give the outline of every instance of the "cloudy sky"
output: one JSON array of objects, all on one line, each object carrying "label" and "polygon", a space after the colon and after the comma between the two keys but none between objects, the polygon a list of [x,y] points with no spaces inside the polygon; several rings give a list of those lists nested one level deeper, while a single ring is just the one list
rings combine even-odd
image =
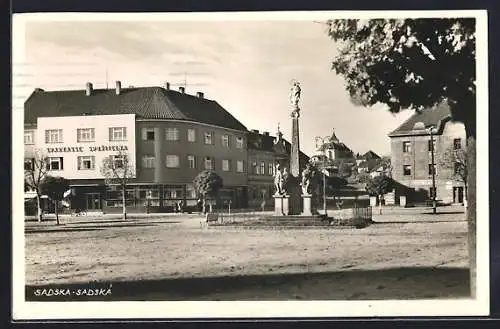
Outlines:
[{"label": "cloudy sky", "polygon": [[380,154],[389,154],[390,146],[387,134],[412,114],[408,111],[393,116],[381,106],[370,109],[352,105],[344,88],[343,80],[331,70],[331,62],[336,52],[336,44],[327,37],[324,25],[310,21],[141,21],[95,21],[71,22],[29,21],[25,27],[25,60],[18,61],[13,64],[23,68],[22,77],[14,87],[21,98],[27,98],[35,87],[51,90],[58,89],[83,89],[87,81],[93,82],[95,88],[114,87],[114,80],[122,80],[122,86],[161,86],[168,80],[175,88],[187,81],[187,93],[205,92],[205,97],[216,100],[248,128],[275,133],[278,122],[286,138],[290,137],[291,128],[289,95],[290,79],[300,80],[302,88],[300,130],[301,149],[310,155],[314,152],[316,136],[327,136],[334,128],[338,137],[356,152],[365,152],[371,149]]}]

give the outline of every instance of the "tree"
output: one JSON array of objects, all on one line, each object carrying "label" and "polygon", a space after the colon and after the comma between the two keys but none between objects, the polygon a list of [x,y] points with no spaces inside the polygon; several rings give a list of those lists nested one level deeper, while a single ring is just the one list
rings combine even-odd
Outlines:
[{"label": "tree", "polygon": [[47,175],[42,181],[40,187],[42,194],[46,195],[53,201],[55,208],[56,222],[58,226],[59,224],[58,209],[58,205],[59,201],[63,200],[64,194],[69,188],[69,181],[62,177],[55,177]]},{"label": "tree", "polygon": [[449,105],[453,120],[464,124],[467,136],[468,180],[469,188],[467,192],[468,205],[467,212],[470,268],[471,272],[471,293],[475,297],[476,241],[475,173],[476,102],[476,57],[475,18],[427,18],[423,19],[362,19],[330,20],[326,22],[328,35],[339,45],[339,54],[333,59],[332,69],[345,78],[346,89],[355,103],[369,107],[376,104],[385,104],[391,112],[396,113],[403,109],[413,109],[417,111],[445,102]]},{"label": "tree", "polygon": [[48,159],[40,150],[36,150],[33,155],[33,159],[25,160],[24,167],[24,188],[26,192],[30,190],[36,192],[37,206],[37,214],[38,220],[40,223],[43,219],[43,213],[41,205],[41,196],[42,198],[41,186],[42,180],[46,177],[48,170]]},{"label": "tree", "polygon": [[131,160],[131,157],[126,153],[128,152],[120,151],[117,154],[108,156],[103,159],[101,169],[101,173],[105,179],[105,184],[109,186],[112,185],[119,185],[121,190],[122,200],[122,209],[123,219],[126,220],[127,219],[126,196],[126,191],[127,185],[135,176],[135,166]]},{"label": "tree", "polygon": [[444,167],[452,171],[455,179],[464,183],[465,191],[467,194],[467,180],[468,176],[467,159],[467,154],[462,148],[458,149],[454,149],[453,144],[444,151],[440,160],[440,164]]},{"label": "tree", "polygon": [[382,214],[382,203],[383,195],[391,191],[393,186],[393,180],[389,177],[385,175],[379,175],[369,180],[366,184],[365,188],[369,195],[377,197],[379,205],[379,214]]},{"label": "tree", "polygon": [[211,170],[204,170],[197,175],[194,180],[193,183],[198,193],[202,196],[203,207],[204,212],[206,208],[206,198],[215,198],[223,185],[223,180],[218,174]]}]

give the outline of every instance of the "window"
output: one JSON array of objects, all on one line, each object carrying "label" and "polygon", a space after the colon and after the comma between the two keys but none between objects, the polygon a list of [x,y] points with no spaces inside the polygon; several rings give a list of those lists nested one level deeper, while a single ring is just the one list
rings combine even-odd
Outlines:
[{"label": "window", "polygon": [[187,156],[188,168],[193,169],[197,168],[196,167],[196,160],[194,155],[189,155]]},{"label": "window", "polygon": [[204,143],[209,145],[212,144],[212,133],[210,132],[205,132],[204,135]]},{"label": "window", "polygon": [[436,141],[434,138],[431,142],[431,140],[428,141],[428,151],[431,152],[434,150],[435,152],[436,146]]},{"label": "window", "polygon": [[265,173],[265,163],[263,162],[260,163],[260,168],[259,173],[262,175],[266,174]]},{"label": "window", "polygon": [[205,157],[204,160],[204,166],[206,170],[213,170],[213,163],[212,158],[208,157]]},{"label": "window", "polygon": [[112,155],[112,162],[115,168],[121,169],[125,167],[126,157],[125,155]]},{"label": "window", "polygon": [[409,141],[404,141],[403,144],[403,152],[406,153],[411,152],[411,142]]},{"label": "window", "polygon": [[177,128],[166,128],[165,132],[166,140],[173,141],[178,141],[179,139],[179,129]]},{"label": "window", "polygon": [[61,157],[49,157],[47,163],[47,170],[63,170],[63,158]]},{"label": "window", "polygon": [[91,170],[95,169],[95,157],[93,156],[78,156],[78,170]]},{"label": "window", "polygon": [[78,129],[77,130],[77,142],[91,142],[95,141],[95,129],[93,128],[80,128]]},{"label": "window", "polygon": [[223,159],[222,162],[222,170],[225,171],[230,171],[230,161],[226,159]]},{"label": "window", "polygon": [[455,162],[454,165],[454,174],[457,175],[461,174],[462,170],[462,164],[459,162]]},{"label": "window", "polygon": [[197,195],[196,189],[195,189],[194,185],[190,184],[187,184],[186,187],[186,198],[191,199],[196,199]]},{"label": "window", "polygon": [[63,141],[63,133],[62,129],[55,129],[51,130],[45,130],[45,142],[48,143],[62,143]]},{"label": "window", "polygon": [[34,159],[32,158],[30,159],[25,159],[24,162],[24,170],[29,171],[34,170]]},{"label": "window", "polygon": [[453,140],[453,146],[454,150],[458,150],[462,148],[461,141],[461,139],[459,138],[457,138]]},{"label": "window", "polygon": [[436,174],[436,164],[432,165],[434,164],[429,164],[428,167],[428,174],[431,175]]},{"label": "window", "polygon": [[109,129],[109,141],[126,141],[127,136],[126,133],[126,127],[112,127],[110,128]]},{"label": "window", "polygon": [[242,173],[240,172],[244,172],[244,162],[241,160],[237,160],[236,165],[236,171]]},{"label": "window", "polygon": [[411,175],[411,165],[404,165],[403,168],[403,175],[407,176]]},{"label": "window", "polygon": [[259,167],[258,167],[256,162],[252,162],[251,173],[254,174],[258,174]]},{"label": "window", "polygon": [[229,148],[229,135],[222,135],[221,138],[221,142],[223,147]]},{"label": "window", "polygon": [[274,176],[274,166],[272,162],[268,163],[268,174],[272,176],[273,174]]},{"label": "window", "polygon": [[25,131],[24,134],[24,143],[25,145],[29,145],[34,144],[34,131]]},{"label": "window", "polygon": [[236,137],[236,148],[243,149],[244,147],[244,141],[243,137],[238,137],[240,136]]},{"label": "window", "polygon": [[188,141],[191,142],[195,142],[196,140],[196,133],[195,129],[188,129],[187,133]]},{"label": "window", "polygon": [[142,158],[142,167],[145,168],[155,168],[155,157],[150,155],[144,155]]},{"label": "window", "polygon": [[142,131],[142,139],[144,140],[151,141],[155,140],[155,132],[153,128],[143,128]]},{"label": "window", "polygon": [[178,168],[180,164],[179,160],[179,156],[177,155],[166,155],[166,167],[169,168]]}]

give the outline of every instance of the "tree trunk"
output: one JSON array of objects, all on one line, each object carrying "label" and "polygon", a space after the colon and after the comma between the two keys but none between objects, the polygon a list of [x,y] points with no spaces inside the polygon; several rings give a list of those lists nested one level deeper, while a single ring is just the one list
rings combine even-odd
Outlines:
[{"label": "tree trunk", "polygon": [[471,297],[476,298],[476,141],[475,136],[468,136],[467,143],[468,170],[467,187],[467,206],[466,210],[468,227],[468,248],[470,268],[470,283]]},{"label": "tree trunk", "polygon": [[41,222],[43,218],[42,219],[43,214],[41,206],[41,199],[39,194],[37,192],[37,198],[36,196],[37,202],[37,212],[38,222]]},{"label": "tree trunk", "polygon": [[58,208],[58,201],[56,200],[54,200],[55,209],[56,221],[56,225],[59,225]]},{"label": "tree trunk", "polygon": [[126,186],[124,185],[122,185],[122,208],[123,220],[127,220],[127,216],[126,201]]},{"label": "tree trunk", "polygon": [[203,200],[202,205],[202,210],[203,214],[206,214],[206,199],[204,195],[202,202]]}]

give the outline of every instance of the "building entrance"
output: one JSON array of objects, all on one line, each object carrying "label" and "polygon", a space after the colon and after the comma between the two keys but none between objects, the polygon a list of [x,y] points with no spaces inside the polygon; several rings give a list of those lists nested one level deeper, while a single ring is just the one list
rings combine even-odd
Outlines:
[{"label": "building entrance", "polygon": [[464,188],[462,187],[453,187],[453,203],[463,203],[464,201]]},{"label": "building entrance", "polygon": [[100,193],[85,193],[86,205],[86,210],[89,211],[98,211],[102,210]]}]

